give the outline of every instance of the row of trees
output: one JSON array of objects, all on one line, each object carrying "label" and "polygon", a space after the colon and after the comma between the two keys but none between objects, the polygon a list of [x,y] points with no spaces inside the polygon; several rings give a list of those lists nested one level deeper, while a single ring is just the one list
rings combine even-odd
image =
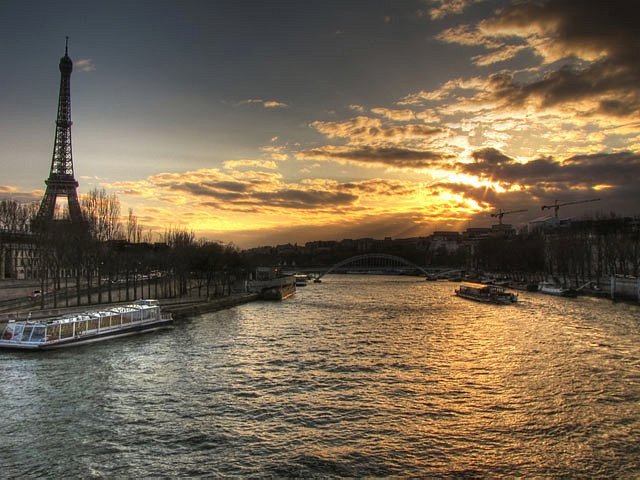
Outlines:
[{"label": "row of trees", "polygon": [[328,269],[332,265],[349,257],[365,253],[385,253],[395,255],[425,267],[435,267],[462,268],[470,272],[483,271],[502,274],[526,281],[536,281],[551,277],[579,286],[591,281],[601,285],[608,283],[610,275],[640,276],[640,222],[638,218],[612,216],[586,219],[559,226],[537,230],[530,233],[510,234],[499,233],[480,240],[469,241],[459,236],[457,248],[437,242],[432,242],[427,238],[413,243],[399,242],[372,241],[367,244],[360,242],[357,246],[352,242],[327,242],[326,246],[314,249],[295,245],[256,249],[249,254],[255,263],[270,264],[282,264],[292,268],[303,266]]},{"label": "row of trees", "polygon": [[347,247],[311,255],[294,247],[285,259],[282,254],[242,253],[234,246],[197,240],[193,232],[173,227],[156,236],[158,241],[151,243],[152,232],[144,230],[131,209],[123,224],[118,197],[103,190],[95,189],[81,198],[81,206],[86,223],[80,226],[61,221],[34,233],[30,231],[31,222],[37,211],[37,204],[23,205],[10,200],[0,201],[0,231],[30,235],[35,246],[34,267],[44,290],[54,291],[53,303],[74,304],[126,300],[142,296],[169,297],[191,294],[211,296],[231,293],[233,282],[244,280],[255,266],[282,264],[302,266],[329,266],[356,253],[390,253],[424,266],[462,267],[472,271],[484,270],[527,279],[553,276],[578,285],[591,281],[601,284],[615,274],[638,276],[640,272],[640,228],[638,219],[614,217],[587,219],[564,226],[518,235],[494,236],[471,244],[463,242],[457,250],[435,249],[426,244],[420,247],[380,242],[371,242],[372,252],[351,251]]},{"label": "row of trees", "polygon": [[476,269],[507,273],[513,275],[521,274],[526,277],[539,276],[552,276],[577,286],[589,282],[594,282],[599,285],[606,283],[611,275],[621,275],[636,276],[640,275],[640,223],[638,219],[612,216],[607,218],[587,219],[564,226],[511,237],[494,238],[481,240],[469,260],[470,265]]},{"label": "row of trees", "polygon": [[11,199],[5,199],[0,201],[0,231],[16,233],[29,233],[32,220],[36,215],[38,208],[38,203],[21,204]]},{"label": "row of trees", "polygon": [[16,233],[28,233],[33,250],[31,269],[40,281],[42,291],[49,293],[41,297],[41,304],[52,303],[54,307],[130,300],[144,296],[162,298],[188,295],[207,296],[223,295],[231,293],[234,282],[244,280],[245,272],[238,249],[234,246],[198,240],[192,231],[171,227],[159,235],[156,242],[151,241],[152,233],[141,226],[130,209],[125,224],[121,223],[121,207],[116,194],[108,194],[104,189],[95,189],[82,197],[80,202],[85,222],[80,225],[59,221],[32,230],[31,225],[37,211],[37,205],[21,205],[11,200],[0,201],[0,231]]}]

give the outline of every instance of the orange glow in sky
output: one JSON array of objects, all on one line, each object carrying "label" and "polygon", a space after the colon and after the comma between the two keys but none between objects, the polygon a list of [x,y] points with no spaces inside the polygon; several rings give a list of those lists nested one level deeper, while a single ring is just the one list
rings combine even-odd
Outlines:
[{"label": "orange glow in sky", "polygon": [[640,33],[625,20],[634,16],[633,2],[595,2],[587,10],[579,2],[487,1],[444,1],[284,2],[276,10],[267,2],[231,2],[175,2],[162,11],[142,1],[121,10],[96,2],[60,8],[61,25],[41,21],[51,7],[42,1],[39,10],[14,3],[3,8],[0,32],[9,65],[0,98],[0,159],[4,169],[0,195],[26,202],[41,200],[50,163],[59,77],[57,62],[63,51],[65,30],[70,32],[69,54],[75,64],[71,81],[74,166],[81,194],[98,186],[118,195],[125,215],[130,207],[146,230],[156,234],[175,227],[191,229],[198,236],[243,246],[360,237],[408,237],[490,223],[489,212],[528,209],[508,220],[523,224],[539,215],[540,205],[599,196],[602,200],[566,213],[576,215],[602,210],[635,215],[640,194]]}]

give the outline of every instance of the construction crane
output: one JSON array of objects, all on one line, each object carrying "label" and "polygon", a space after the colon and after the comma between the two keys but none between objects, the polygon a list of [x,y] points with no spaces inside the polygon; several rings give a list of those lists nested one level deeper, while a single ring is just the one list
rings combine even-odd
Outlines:
[{"label": "construction crane", "polygon": [[577,201],[562,203],[558,203],[556,199],[553,205],[545,205],[541,206],[541,210],[550,209],[554,208],[554,215],[557,219],[560,206],[565,206],[585,203],[599,201],[599,197],[594,199],[592,199]]},{"label": "construction crane", "polygon": [[503,216],[508,214],[515,213],[526,212],[527,210],[526,209],[507,211],[502,211],[502,209],[499,209],[498,212],[490,214],[491,217],[497,217],[499,222],[499,225],[502,225],[502,218]]}]

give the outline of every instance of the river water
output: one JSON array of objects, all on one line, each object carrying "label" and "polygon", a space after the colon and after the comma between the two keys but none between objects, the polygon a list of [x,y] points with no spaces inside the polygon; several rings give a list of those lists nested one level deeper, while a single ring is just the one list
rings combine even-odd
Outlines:
[{"label": "river water", "polygon": [[498,306],[480,304],[452,296],[455,284],[404,277],[334,275],[300,289],[294,297],[281,303],[257,302],[187,320],[171,330],[65,350],[34,353],[0,352],[0,477],[128,478],[171,477],[439,477],[563,477],[638,478],[640,474],[640,307],[589,298],[567,299],[522,292],[518,305]]}]

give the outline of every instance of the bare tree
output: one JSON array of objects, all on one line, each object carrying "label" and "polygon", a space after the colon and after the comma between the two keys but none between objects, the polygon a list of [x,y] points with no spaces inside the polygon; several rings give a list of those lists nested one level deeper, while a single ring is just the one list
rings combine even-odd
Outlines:
[{"label": "bare tree", "polygon": [[84,217],[88,224],[91,235],[97,242],[102,242],[121,238],[122,227],[120,223],[120,202],[115,194],[108,194],[104,188],[99,190],[95,188],[86,195],[82,197],[81,204]]},{"label": "bare tree", "polygon": [[[137,216],[133,214],[133,210],[129,207],[126,229],[126,238],[129,243],[139,243],[143,241],[143,230],[143,226],[139,224]],[[146,238],[144,241],[147,241]]]},{"label": "bare tree", "polygon": [[25,233],[29,231],[31,222],[38,208],[38,204],[34,202],[33,203],[23,204],[17,202],[11,199],[5,199],[0,202],[0,230],[2,231],[18,233]]},{"label": "bare tree", "polygon": [[[87,283],[87,296],[90,303],[92,294],[92,279],[97,278],[97,286],[98,302],[102,302],[103,276],[105,271],[111,276],[113,270],[105,263],[109,263],[105,242],[122,238],[122,226],[120,222],[120,202],[115,194],[108,194],[104,188],[100,189],[95,188],[81,199],[81,206],[89,231],[90,237],[87,245],[85,258],[87,263],[85,267],[85,275]],[[111,277],[108,280],[109,297],[111,297]]]},{"label": "bare tree", "polygon": [[182,296],[188,292],[188,281],[190,273],[190,264],[189,260],[193,254],[196,246],[195,241],[195,234],[191,231],[176,228],[167,230],[164,235],[165,243],[169,246],[172,253],[170,263],[174,276],[177,281],[177,293]]}]

